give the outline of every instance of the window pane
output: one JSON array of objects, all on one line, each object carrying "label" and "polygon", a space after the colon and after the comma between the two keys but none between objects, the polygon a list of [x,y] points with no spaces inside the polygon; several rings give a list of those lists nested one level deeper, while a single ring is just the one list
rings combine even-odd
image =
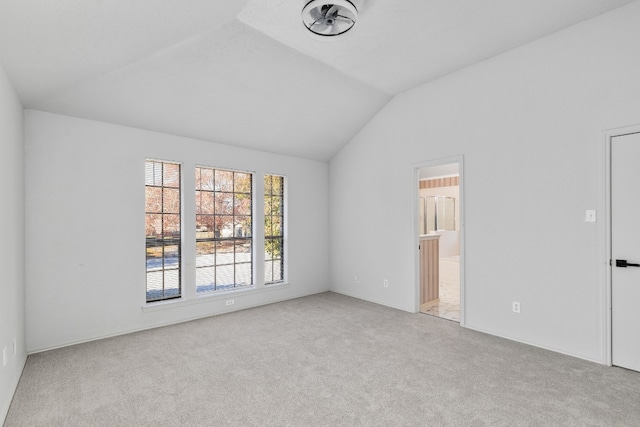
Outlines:
[{"label": "window pane", "polygon": [[206,241],[204,242],[196,242],[196,267],[209,266],[215,265],[215,242]]},{"label": "window pane", "polygon": [[234,237],[234,225],[233,216],[229,215],[224,216],[215,216],[215,228],[216,238],[230,238]]},{"label": "window pane", "polygon": [[210,215],[196,215],[196,239],[209,238],[214,238],[214,216]]},{"label": "window pane", "polygon": [[229,171],[215,170],[214,174],[215,176],[215,191],[232,192],[233,190],[233,172]]},{"label": "window pane", "polygon": [[234,215],[251,215],[251,196],[248,194],[235,194],[234,201]]},{"label": "window pane", "polygon": [[266,283],[273,282],[273,262],[271,261],[266,261],[265,264],[265,281]]},{"label": "window pane", "polygon": [[179,268],[180,256],[180,249],[178,245],[168,245],[164,247],[163,264],[164,269],[174,269]]},{"label": "window pane", "polygon": [[202,189],[202,169],[197,167],[195,169],[195,185],[196,193],[200,190]]},{"label": "window pane", "polygon": [[200,214],[202,213],[202,209],[201,204],[202,206],[201,197],[202,192],[198,190],[195,193],[195,206],[196,214]]},{"label": "window pane", "polygon": [[223,193],[215,192],[215,213],[219,215],[229,214],[233,214],[233,193]]},{"label": "window pane", "polygon": [[282,195],[283,193],[283,182],[284,178],[275,176],[273,177],[272,188],[272,193],[275,195]]},{"label": "window pane", "polygon": [[172,188],[164,188],[162,192],[163,196],[162,205],[163,203],[163,213],[180,213],[180,190]]},{"label": "window pane", "polygon": [[199,213],[210,214],[214,214],[214,200],[213,193],[208,191],[202,191],[198,193],[199,199],[197,203],[199,202],[196,207],[200,209]]},{"label": "window pane", "polygon": [[272,175],[265,176],[265,196],[264,200],[265,224],[265,280],[266,284],[283,281],[284,262],[283,258],[284,244],[284,224],[284,177]]},{"label": "window pane", "polygon": [[145,206],[146,212],[151,213],[158,213],[162,212],[162,188],[158,187],[149,187],[148,185],[145,189]]},{"label": "window pane", "polygon": [[282,215],[282,198],[279,196],[275,196],[265,195],[265,202],[264,211],[265,215]]},{"label": "window pane", "polygon": [[180,188],[180,165],[178,164],[167,163],[163,163],[163,186],[167,187]]},{"label": "window pane", "polygon": [[180,295],[180,281],[179,274],[180,274],[179,270],[166,270],[164,273],[164,297],[174,297]]},{"label": "window pane", "polygon": [[150,186],[162,186],[162,163],[158,162],[148,161],[145,164],[145,185]]},{"label": "window pane", "polygon": [[158,214],[147,214],[145,217],[145,232],[147,237],[161,237],[162,231],[162,215]]},{"label": "window pane", "polygon": [[264,213],[265,217],[271,215],[271,201],[270,196],[266,195],[265,194],[264,205]]},{"label": "window pane", "polygon": [[282,258],[283,246],[283,242],[281,238],[270,238],[265,240],[265,260],[269,260]]},{"label": "window pane", "polygon": [[273,235],[272,230],[272,217],[270,216],[265,216],[265,223],[264,230],[265,236],[271,236]]},{"label": "window pane", "polygon": [[223,266],[218,266],[216,269],[216,284],[217,288],[229,288],[233,287],[234,283],[234,265],[225,265]]},{"label": "window pane", "polygon": [[196,170],[196,175],[197,179],[196,184],[196,189],[206,190],[213,191],[214,187],[213,183],[214,179],[214,175],[213,170],[207,168],[203,168],[197,167]]},{"label": "window pane", "polygon": [[251,237],[252,233],[252,220],[251,216],[240,217],[236,216],[235,219],[234,229],[235,231],[235,237]]},{"label": "window pane", "polygon": [[[199,167],[200,175],[200,187],[205,188],[205,174],[212,177],[212,192],[200,191],[195,194],[201,198],[196,203],[196,254],[197,292],[231,289],[240,286],[248,286],[252,284],[252,183],[253,177],[251,173],[238,172]],[[205,215],[208,211],[212,215]]]},{"label": "window pane", "polygon": [[265,194],[270,195],[272,194],[272,186],[273,176],[269,175],[266,175],[264,181],[265,190]]},{"label": "window pane", "polygon": [[235,173],[234,186],[234,191],[237,193],[246,193],[251,194],[251,174],[245,173]]},{"label": "window pane", "polygon": [[234,245],[233,241],[223,241],[221,242],[216,242],[216,265],[220,266],[221,265],[234,264]]},{"label": "window pane", "polygon": [[273,259],[273,255],[274,253],[271,249],[271,245],[273,244],[272,240],[266,240],[265,238],[265,249],[264,253],[265,261],[270,261]]},{"label": "window pane", "polygon": [[152,299],[157,299],[163,297],[163,273],[160,269],[160,271],[150,272],[147,273],[147,300]]},{"label": "window pane", "polygon": [[196,284],[197,292],[205,292],[215,290],[215,267],[205,267],[203,268],[198,268],[196,271]]},{"label": "window pane", "polygon": [[271,225],[272,227],[271,232],[271,236],[278,236],[282,235],[282,226],[281,221],[282,223],[282,217],[277,216],[273,216],[272,218],[271,216]]},{"label": "window pane", "polygon": [[163,265],[163,245],[149,245],[148,241],[146,252],[146,269],[148,272],[151,271],[161,270]]},{"label": "window pane", "polygon": [[271,209],[270,210],[270,214],[273,215],[281,215],[282,213],[282,198],[279,196],[272,196],[270,199],[270,203],[269,205]]},{"label": "window pane", "polygon": [[252,259],[251,242],[244,240],[240,240],[235,242],[235,263],[250,263]]},{"label": "window pane", "polygon": [[283,260],[273,261],[273,280],[274,282],[278,282],[284,280],[282,274],[283,272],[282,268],[283,264]]},{"label": "window pane", "polygon": [[180,238],[180,214],[170,214],[162,216],[163,226],[163,234],[165,239],[170,238]]},{"label": "window pane", "polygon": [[181,252],[180,179],[180,164],[146,160],[145,165],[145,224],[146,246],[146,269],[147,273],[146,284],[147,302],[156,301],[180,296]]},{"label": "window pane", "polygon": [[237,264],[236,269],[236,279],[235,284],[242,286],[247,285],[252,283],[252,267],[250,263],[245,263],[241,264]]}]

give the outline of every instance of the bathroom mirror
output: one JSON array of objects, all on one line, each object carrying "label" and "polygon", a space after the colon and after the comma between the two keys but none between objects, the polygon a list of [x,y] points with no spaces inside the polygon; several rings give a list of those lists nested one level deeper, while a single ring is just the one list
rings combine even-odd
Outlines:
[{"label": "bathroom mirror", "polygon": [[425,204],[420,208],[421,213],[424,212],[420,227],[421,234],[428,234],[435,231],[456,231],[455,214],[455,198],[444,196],[429,196],[425,198],[420,197],[420,203]]}]

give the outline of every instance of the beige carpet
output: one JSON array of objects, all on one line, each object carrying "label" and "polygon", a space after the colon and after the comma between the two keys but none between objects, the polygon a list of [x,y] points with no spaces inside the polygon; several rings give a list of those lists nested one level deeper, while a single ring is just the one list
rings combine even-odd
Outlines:
[{"label": "beige carpet", "polygon": [[66,348],[30,356],[4,426],[466,426],[636,426],[640,424],[640,374],[617,368],[610,368],[460,328],[456,323],[420,314],[411,314],[331,293],[326,293],[258,308]]}]

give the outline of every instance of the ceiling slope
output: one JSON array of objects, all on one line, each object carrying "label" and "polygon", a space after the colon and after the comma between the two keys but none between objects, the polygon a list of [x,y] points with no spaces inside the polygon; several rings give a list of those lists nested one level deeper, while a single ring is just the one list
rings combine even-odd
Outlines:
[{"label": "ceiling slope", "polygon": [[98,1],[72,0],[0,0],[0,59],[25,107],[328,162],[394,95],[628,3],[633,0],[417,0],[389,1],[377,0],[355,0],[360,10],[357,27],[335,42],[322,42],[309,36],[299,17],[306,0],[120,0]]},{"label": "ceiling slope", "polygon": [[70,115],[262,150],[327,161],[365,125],[389,99],[389,95],[369,87],[321,62],[310,58],[285,46],[236,20],[220,28],[198,36],[115,71],[104,74],[53,97],[34,103],[35,108]]},{"label": "ceiling slope", "polygon": [[246,4],[242,1],[187,0],[189,2],[170,0],[120,0],[98,1],[74,0],[1,0],[0,5],[0,57],[24,103],[31,107],[35,101],[86,80],[136,61],[177,42],[224,24],[234,19]]},{"label": "ceiling slope", "polygon": [[634,1],[630,0],[413,0],[394,1],[374,0],[350,0],[358,3],[360,12],[356,27],[337,42],[319,42],[314,38],[301,36],[304,29],[300,19],[300,10],[307,0],[298,0],[297,7],[292,7],[292,0],[249,0],[239,16],[240,20],[289,46],[329,64],[349,75],[387,93],[394,95],[499,54]]}]

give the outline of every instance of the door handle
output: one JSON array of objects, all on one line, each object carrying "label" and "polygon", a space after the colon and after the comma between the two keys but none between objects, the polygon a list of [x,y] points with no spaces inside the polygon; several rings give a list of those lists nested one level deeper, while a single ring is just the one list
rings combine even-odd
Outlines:
[{"label": "door handle", "polygon": [[634,263],[630,263],[626,261],[628,260],[623,260],[617,259],[616,262],[616,267],[624,267],[622,268],[631,267],[640,267],[640,264]]}]

